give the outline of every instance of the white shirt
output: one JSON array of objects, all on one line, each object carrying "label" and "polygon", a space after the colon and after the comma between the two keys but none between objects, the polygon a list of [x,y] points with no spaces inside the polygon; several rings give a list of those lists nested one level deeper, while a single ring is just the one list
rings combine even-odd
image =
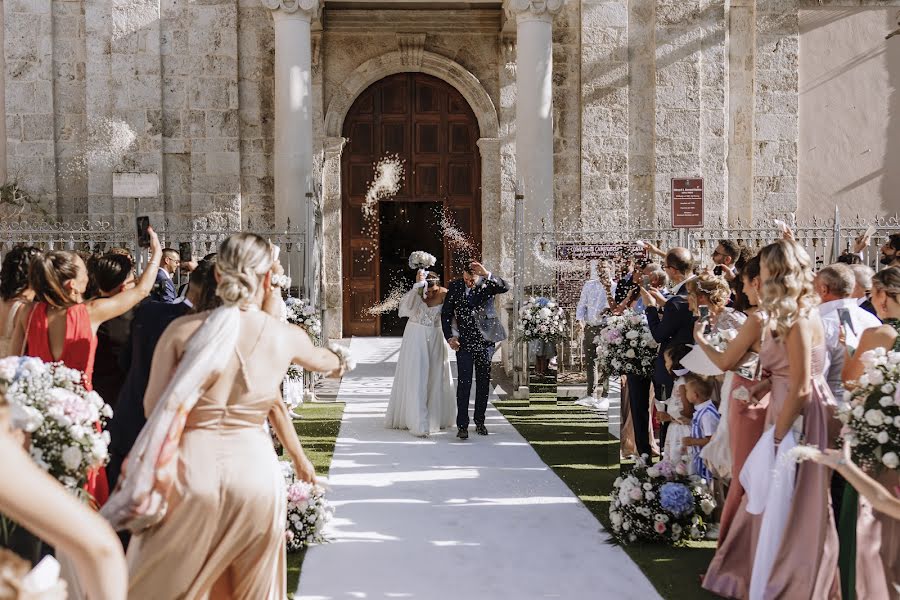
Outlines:
[{"label": "white shirt", "polygon": [[858,305],[857,299],[847,298],[827,302],[820,305],[819,309],[824,329],[827,352],[829,361],[826,372],[826,379],[830,389],[838,402],[842,401],[844,389],[841,374],[844,365],[845,357],[844,348],[839,342],[841,324],[838,309],[843,308],[847,309],[853,324],[853,330],[845,330],[847,348],[856,349],[863,331],[867,329],[880,326],[881,322],[873,315]]},{"label": "white shirt", "polygon": [[598,326],[601,322],[600,313],[609,307],[609,302],[606,291],[600,280],[593,279],[586,282],[583,287],[578,305],[576,309],[576,319],[590,326]]}]

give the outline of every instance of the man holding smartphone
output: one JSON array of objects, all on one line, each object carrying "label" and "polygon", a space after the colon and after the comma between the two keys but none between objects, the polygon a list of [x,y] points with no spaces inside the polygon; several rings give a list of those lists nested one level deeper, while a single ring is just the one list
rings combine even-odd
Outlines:
[{"label": "man holding smartphone", "polygon": [[815,289],[822,301],[819,308],[822,319],[830,362],[826,380],[835,398],[839,401],[843,398],[844,389],[841,375],[845,357],[844,347],[839,341],[841,329],[843,328],[848,348],[855,349],[863,332],[869,328],[881,326],[881,322],[876,317],[860,307],[857,301],[852,297],[856,282],[853,270],[845,264],[837,263],[820,270],[814,281]]}]

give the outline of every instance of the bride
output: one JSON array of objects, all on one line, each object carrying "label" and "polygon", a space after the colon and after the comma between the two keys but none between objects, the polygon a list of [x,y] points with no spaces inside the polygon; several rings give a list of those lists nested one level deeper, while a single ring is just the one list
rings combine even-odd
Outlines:
[{"label": "bride", "polygon": [[424,437],[454,424],[456,405],[448,347],[441,330],[441,309],[448,290],[440,286],[439,278],[435,273],[419,270],[417,277],[417,284],[402,298],[399,310],[400,316],[409,318],[404,331],[394,383],[385,419],[386,428],[407,429],[414,435]]}]

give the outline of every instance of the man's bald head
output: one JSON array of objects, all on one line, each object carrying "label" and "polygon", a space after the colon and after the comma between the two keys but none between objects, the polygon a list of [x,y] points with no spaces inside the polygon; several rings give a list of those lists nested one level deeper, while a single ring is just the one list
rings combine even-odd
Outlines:
[{"label": "man's bald head", "polygon": [[668,251],[665,260],[665,265],[667,269],[673,270],[685,277],[693,270],[693,257],[688,249],[681,247],[676,247]]}]

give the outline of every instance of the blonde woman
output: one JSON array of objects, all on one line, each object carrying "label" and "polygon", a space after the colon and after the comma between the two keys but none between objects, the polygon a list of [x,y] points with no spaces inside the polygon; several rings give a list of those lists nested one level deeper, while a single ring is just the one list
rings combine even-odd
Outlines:
[{"label": "blonde woman", "polygon": [[762,513],[762,523],[757,541],[749,592],[751,598],[827,599],[840,597],[838,569],[838,544],[829,493],[831,474],[827,467],[808,461],[796,468],[780,458],[788,449],[801,441],[825,450],[833,441],[834,400],[825,380],[827,357],[824,331],[818,312],[810,259],[805,250],[793,240],[783,239],[765,247],[760,253],[760,273],[763,284],[760,307],[765,316],[761,354],[762,368],[771,375],[766,380],[770,398],[766,418],[766,429],[741,471],[741,480],[746,490],[748,511]]},{"label": "blonde woman", "polygon": [[[284,480],[270,437],[263,426],[267,416],[301,479],[312,482],[316,473],[301,447],[278,389],[284,374],[292,362],[312,371],[340,375],[349,367],[340,351],[315,347],[302,329],[270,315],[279,308],[281,291],[271,285],[276,250],[260,236],[244,233],[232,235],[220,247],[216,264],[217,292],[224,305],[213,311],[182,317],[168,327],[156,347],[144,402],[148,423],[129,455],[117,489],[102,512],[116,527],[126,526],[135,532],[128,549],[129,599],[207,598],[253,600],[283,600],[286,596],[285,536],[286,506]],[[174,460],[167,460],[175,448],[151,445],[168,410],[184,416],[181,425],[176,418],[171,427],[183,426]],[[149,505],[162,508],[134,510]]]},{"label": "blonde woman", "polygon": [[[848,485],[844,490],[840,519],[841,561],[841,576],[844,598],[870,598],[889,597],[900,581],[900,522],[881,511],[873,509],[872,503],[864,497],[860,498],[855,489]],[[877,349],[900,351],[900,267],[887,267],[872,278],[872,303],[883,325],[863,331],[856,352],[852,355],[847,351],[842,376],[846,388],[852,389],[854,383],[866,370],[860,358],[865,352]],[[900,478],[896,469],[886,469],[878,473],[871,473],[884,488],[900,495]]]}]

